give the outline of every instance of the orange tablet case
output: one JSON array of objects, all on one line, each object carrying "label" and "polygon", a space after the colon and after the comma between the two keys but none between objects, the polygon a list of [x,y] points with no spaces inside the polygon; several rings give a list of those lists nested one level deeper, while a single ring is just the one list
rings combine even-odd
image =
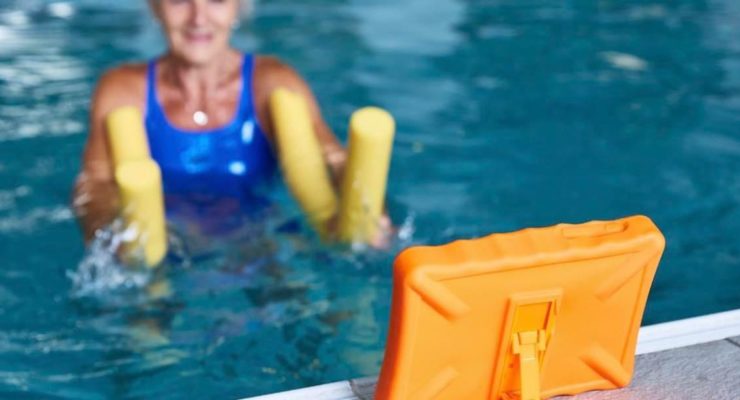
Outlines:
[{"label": "orange tablet case", "polygon": [[383,365],[375,399],[410,400],[441,399],[467,400],[530,399],[626,386],[632,377],[637,336],[649,290],[665,245],[662,234],[648,217],[636,216],[608,222],[597,221],[579,225],[562,224],[546,228],[528,229],[506,234],[496,234],[474,240],[461,240],[443,246],[410,248],[402,252],[395,261],[392,313]]}]

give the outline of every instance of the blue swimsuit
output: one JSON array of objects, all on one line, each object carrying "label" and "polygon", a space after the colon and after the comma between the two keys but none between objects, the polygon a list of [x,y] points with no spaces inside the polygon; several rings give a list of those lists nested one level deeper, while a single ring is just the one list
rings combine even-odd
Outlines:
[{"label": "blue swimsuit", "polygon": [[[275,174],[276,162],[271,147],[257,121],[252,96],[252,76],[254,61],[252,55],[244,55],[242,71],[242,90],[236,114],[228,124],[222,127],[206,131],[185,131],[170,124],[157,99],[156,84],[156,61],[151,61],[148,66],[147,79],[147,99],[145,124],[152,157],[159,165],[162,171],[165,200],[168,214],[175,213],[177,209],[186,209],[195,214],[227,213],[235,211],[249,212],[262,208],[267,200],[258,194],[258,189],[268,183]],[[222,199],[230,199],[230,212],[214,205]]]}]

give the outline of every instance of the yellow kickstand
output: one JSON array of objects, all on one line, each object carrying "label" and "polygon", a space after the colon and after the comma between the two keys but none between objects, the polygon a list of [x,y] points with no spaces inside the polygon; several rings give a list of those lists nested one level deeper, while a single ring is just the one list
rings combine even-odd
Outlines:
[{"label": "yellow kickstand", "polygon": [[545,350],[546,345],[545,332],[541,330],[535,331],[520,332],[512,335],[512,353],[518,356],[520,368],[521,396],[521,400],[540,400],[540,358],[539,354]]}]

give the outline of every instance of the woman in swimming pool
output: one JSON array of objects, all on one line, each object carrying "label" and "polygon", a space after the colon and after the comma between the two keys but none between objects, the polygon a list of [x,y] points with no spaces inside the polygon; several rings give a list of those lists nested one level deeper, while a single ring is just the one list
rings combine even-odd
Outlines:
[{"label": "woman in swimming pool", "polygon": [[[91,106],[91,128],[84,154],[82,170],[75,189],[75,204],[86,239],[90,239],[96,230],[112,221],[117,211],[117,196],[107,142],[104,121],[109,112],[121,106],[133,105],[141,108],[153,159],[161,166],[168,213],[179,203],[204,204],[213,196],[236,199],[241,203],[258,201],[252,189],[272,176],[276,165],[270,144],[273,139],[268,98],[271,92],[278,87],[285,87],[307,98],[314,127],[326,160],[336,182],[346,159],[344,150],[322,118],[317,102],[306,82],[292,69],[273,57],[246,55],[231,47],[229,41],[232,31],[245,7],[240,0],[149,0],[150,6],[168,42],[168,52],[147,64],[125,65],[106,72],[99,81]],[[209,207],[207,214],[230,214],[234,211],[232,206]]]}]

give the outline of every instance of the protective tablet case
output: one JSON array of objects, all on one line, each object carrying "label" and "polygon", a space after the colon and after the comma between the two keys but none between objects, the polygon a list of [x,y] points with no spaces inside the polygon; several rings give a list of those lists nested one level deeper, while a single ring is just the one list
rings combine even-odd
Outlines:
[{"label": "protective tablet case", "polygon": [[663,236],[651,220],[642,215],[613,221],[598,221],[577,225],[564,224],[503,234],[494,234],[477,240],[463,240],[436,247],[414,247],[403,251],[395,260],[392,313],[383,365],[375,399],[412,400],[437,399],[471,400],[484,399],[528,399],[627,386],[632,377],[637,336],[649,290],[665,245]]}]

